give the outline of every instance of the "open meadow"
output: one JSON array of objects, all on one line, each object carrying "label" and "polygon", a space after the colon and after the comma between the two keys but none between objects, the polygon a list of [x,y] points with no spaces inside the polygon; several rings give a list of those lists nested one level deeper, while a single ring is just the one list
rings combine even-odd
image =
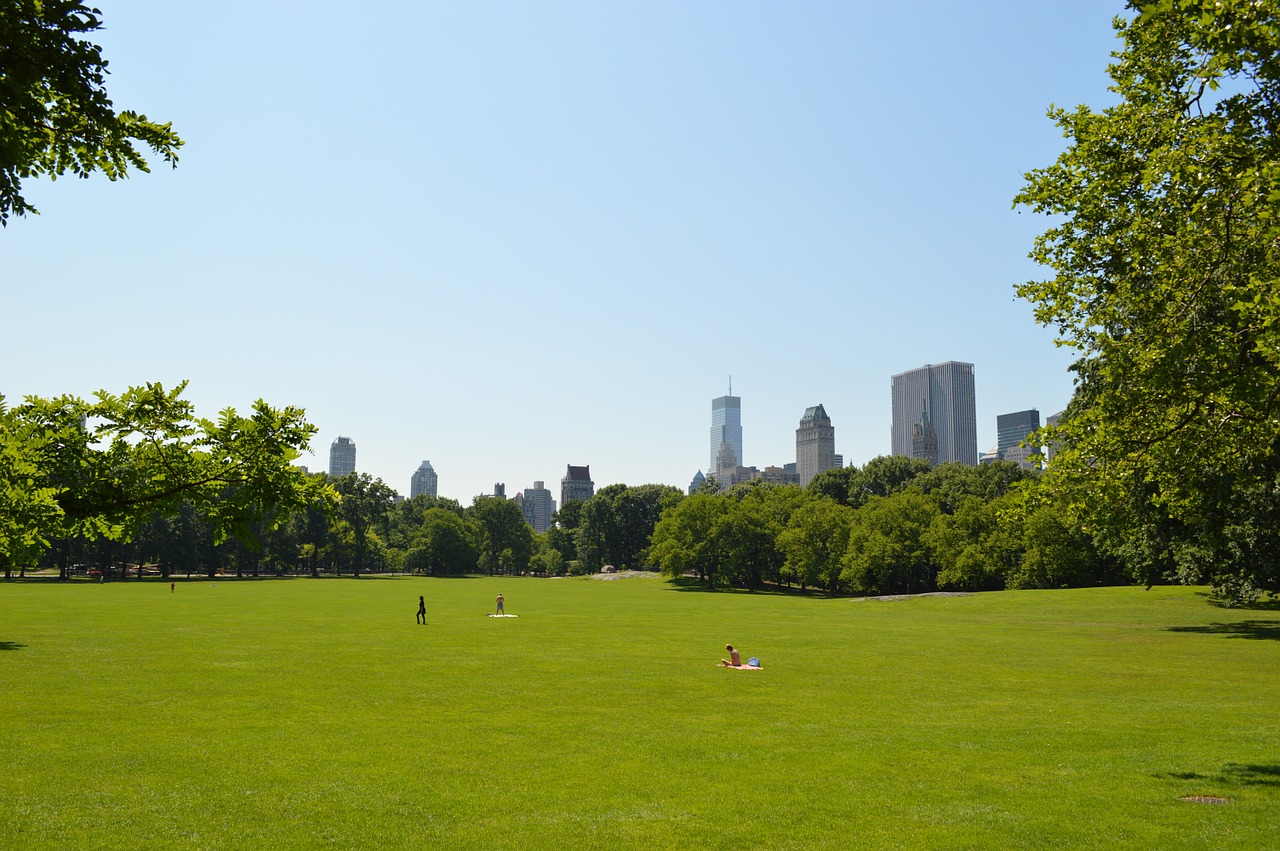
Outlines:
[{"label": "open meadow", "polygon": [[[941,848],[1280,848],[1280,610],[1216,608],[1198,589],[1164,587],[997,593],[884,601],[695,590],[651,577],[621,579],[403,578],[180,581],[93,583],[0,583],[1,847],[10,848]],[[764,663],[761,673],[719,669],[726,641]],[[487,618],[500,591],[513,618]],[[413,622],[419,594],[426,596],[428,625]]]}]

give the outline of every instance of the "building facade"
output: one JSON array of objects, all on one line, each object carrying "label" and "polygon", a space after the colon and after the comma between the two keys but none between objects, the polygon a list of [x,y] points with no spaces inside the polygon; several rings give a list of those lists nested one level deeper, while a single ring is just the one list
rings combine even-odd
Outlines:
[{"label": "building facade", "polygon": [[411,477],[410,498],[425,495],[434,498],[438,496],[438,477],[429,460],[424,460],[419,467]]},{"label": "building facade", "polygon": [[891,454],[912,457],[915,451],[914,440],[915,428],[926,413],[937,439],[937,463],[956,461],[971,465],[978,463],[975,389],[973,364],[952,361],[936,365],[929,365],[892,376],[892,403]]},{"label": "building facade", "polygon": [[796,431],[796,463],[800,487],[806,487],[817,474],[836,467],[835,456],[834,427],[822,404],[807,408]]},{"label": "building facade", "polygon": [[561,481],[561,491],[560,506],[566,505],[571,501],[587,502],[594,494],[594,484],[589,473],[589,465],[585,466],[567,465],[567,472]]},{"label": "building facade", "polygon": [[[743,439],[741,419],[741,398],[732,395],[732,389],[730,383],[729,394],[712,400],[712,424],[710,432],[710,441],[709,470],[719,471],[723,460],[726,469],[743,465]],[[725,449],[726,443],[728,448],[727,453]]]},{"label": "building facade", "polygon": [[356,472],[356,446],[350,438],[345,436],[340,436],[331,444],[329,460],[329,475],[336,477],[346,476]]},{"label": "building facade", "polygon": [[936,463],[938,459],[938,443],[936,431],[928,414],[927,407],[922,411],[920,419],[913,427],[912,440],[912,458],[928,460],[932,463]]},{"label": "building facade", "polygon": [[526,519],[536,532],[543,533],[551,527],[556,510],[556,501],[552,498],[551,493],[544,485],[544,481],[535,481],[534,486],[516,494],[515,501],[523,511]]},{"label": "building facade", "polygon": [[1021,460],[1025,462],[1025,458],[1017,459],[1008,458],[1010,450],[1018,448],[1022,442],[1040,427],[1040,414],[1036,408],[1019,412],[997,415],[997,449],[1001,460]]}]

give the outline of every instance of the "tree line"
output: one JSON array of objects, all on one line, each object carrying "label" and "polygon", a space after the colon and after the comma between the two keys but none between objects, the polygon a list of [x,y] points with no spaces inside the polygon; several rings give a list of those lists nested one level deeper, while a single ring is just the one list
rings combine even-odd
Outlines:
[{"label": "tree line", "polygon": [[71,534],[55,540],[39,561],[71,571],[77,564],[123,575],[159,574],[328,575],[399,572],[436,576],[475,574],[552,576],[595,573],[611,567],[656,571],[718,587],[788,586],[837,594],[881,594],[1083,586],[1130,581],[1120,561],[1102,554],[1085,529],[1045,498],[1040,474],[1007,462],[976,466],[881,456],[861,468],[834,469],[817,476],[807,488],[753,481],[720,491],[713,480],[690,496],[669,485],[608,485],[586,501],[564,504],[546,534],[535,533],[515,501],[480,495],[467,507],[452,499],[423,496],[398,501],[388,485],[362,472],[343,477],[313,476],[312,502],[249,523],[246,538],[216,539],[214,523],[188,502],[173,512],[154,511],[124,540]]}]

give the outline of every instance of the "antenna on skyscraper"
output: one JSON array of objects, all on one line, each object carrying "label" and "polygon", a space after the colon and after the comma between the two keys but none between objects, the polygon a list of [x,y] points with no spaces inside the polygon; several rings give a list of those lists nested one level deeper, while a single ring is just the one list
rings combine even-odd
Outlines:
[{"label": "antenna on skyscraper", "polygon": [[729,384],[728,395],[732,397],[732,377],[730,374],[729,379]]}]

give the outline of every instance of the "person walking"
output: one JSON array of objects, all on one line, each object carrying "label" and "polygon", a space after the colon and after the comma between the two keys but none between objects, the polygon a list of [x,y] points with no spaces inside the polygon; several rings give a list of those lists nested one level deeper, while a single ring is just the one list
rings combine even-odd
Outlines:
[{"label": "person walking", "polygon": [[496,613],[499,615],[504,615],[504,599],[503,594],[499,593],[496,599]]},{"label": "person walking", "polygon": [[416,623],[426,625],[426,610],[424,597],[420,594],[419,601],[419,605],[416,619]]}]

